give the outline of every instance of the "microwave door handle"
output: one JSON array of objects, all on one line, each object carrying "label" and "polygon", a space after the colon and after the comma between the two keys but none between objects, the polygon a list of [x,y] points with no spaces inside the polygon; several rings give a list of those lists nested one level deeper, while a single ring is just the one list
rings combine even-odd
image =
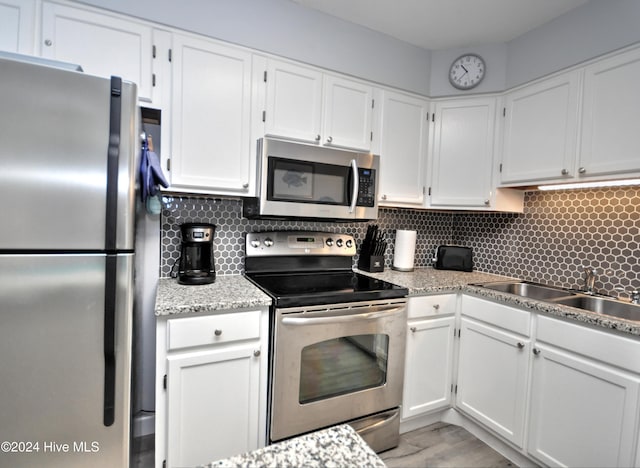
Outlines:
[{"label": "microwave door handle", "polygon": [[349,210],[349,213],[353,213],[355,209],[357,201],[359,190],[359,173],[356,159],[351,159],[351,165],[353,177],[353,185],[352,198]]}]

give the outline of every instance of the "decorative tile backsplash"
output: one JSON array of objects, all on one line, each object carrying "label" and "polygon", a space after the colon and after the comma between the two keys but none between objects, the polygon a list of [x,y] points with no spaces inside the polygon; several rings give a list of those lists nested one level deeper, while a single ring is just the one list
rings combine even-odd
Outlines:
[{"label": "decorative tile backsplash", "polygon": [[523,279],[573,288],[582,286],[585,266],[595,267],[597,272],[596,290],[614,295],[614,288],[640,289],[640,188],[598,189],[574,191],[530,192],[525,193],[525,212],[521,214],[470,212],[439,212],[405,209],[380,208],[378,221],[367,223],[336,223],[301,221],[257,221],[242,218],[242,201],[235,199],[163,196],[160,276],[169,277],[180,252],[180,225],[185,222],[203,222],[217,225],[214,244],[217,275],[230,275],[243,273],[244,233],[268,230],[316,230],[352,234],[359,248],[369,224],[378,224],[385,232],[390,245],[385,256],[386,268],[392,266],[395,229],[417,230],[415,267],[430,266],[435,247],[442,244],[455,244],[473,247],[475,270],[518,277]]}]

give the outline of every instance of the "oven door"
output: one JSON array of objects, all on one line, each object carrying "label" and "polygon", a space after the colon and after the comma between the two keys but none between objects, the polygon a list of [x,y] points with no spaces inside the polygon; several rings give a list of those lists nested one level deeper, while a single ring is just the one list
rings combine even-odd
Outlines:
[{"label": "oven door", "polygon": [[301,308],[276,309],[274,338],[270,438],[275,441],[317,429],[397,407],[401,404],[404,369],[406,313],[406,299]]}]

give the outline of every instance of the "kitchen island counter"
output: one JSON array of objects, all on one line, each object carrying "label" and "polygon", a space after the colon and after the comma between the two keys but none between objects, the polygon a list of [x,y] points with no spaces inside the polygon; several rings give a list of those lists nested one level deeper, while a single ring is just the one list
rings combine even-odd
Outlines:
[{"label": "kitchen island counter", "polygon": [[358,434],[349,425],[343,424],[270,445],[261,449],[214,462],[204,466],[208,468],[257,467],[291,468],[334,467],[346,468],[353,467],[382,468],[386,466],[383,462]]},{"label": "kitchen island counter", "polygon": [[271,305],[271,298],[243,276],[238,275],[218,276],[214,283],[205,285],[181,285],[174,279],[160,279],[156,297],[155,316],[163,316],[177,314],[184,314],[256,307],[267,307]]}]

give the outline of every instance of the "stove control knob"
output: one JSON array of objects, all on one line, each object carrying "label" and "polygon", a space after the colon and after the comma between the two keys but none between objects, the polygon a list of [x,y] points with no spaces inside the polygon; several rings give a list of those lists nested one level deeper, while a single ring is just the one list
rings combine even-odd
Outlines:
[{"label": "stove control knob", "polygon": [[258,248],[260,245],[260,241],[257,239],[253,239],[250,243],[250,245],[254,248]]},{"label": "stove control knob", "polygon": [[351,248],[353,245],[353,243],[351,239],[350,239],[346,241],[346,244],[345,244],[347,248]]},{"label": "stove control knob", "polygon": [[273,246],[274,243],[272,239],[270,238],[265,238],[264,243],[264,245],[267,247],[269,247]]},{"label": "stove control knob", "polygon": [[342,247],[343,245],[343,241],[342,239],[338,239],[337,241],[336,239],[336,246],[338,247]]},{"label": "stove control knob", "polygon": [[330,247],[333,246],[334,242],[332,238],[328,238],[326,241],[326,245]]}]

